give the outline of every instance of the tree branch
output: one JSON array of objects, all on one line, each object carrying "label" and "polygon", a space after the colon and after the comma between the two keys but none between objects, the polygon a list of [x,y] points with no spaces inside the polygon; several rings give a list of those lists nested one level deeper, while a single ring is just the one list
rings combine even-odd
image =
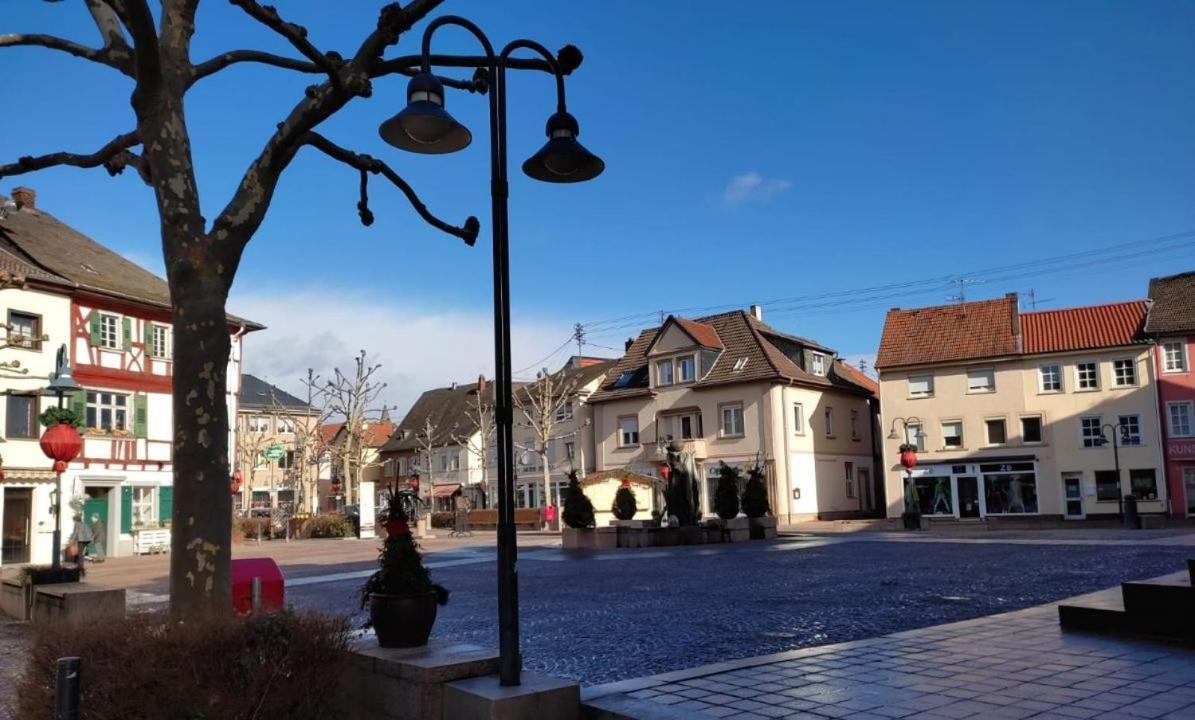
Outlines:
[{"label": "tree branch", "polygon": [[[479,223],[476,217],[469,217],[462,227],[452,226],[433,215],[419,198],[411,186],[386,164],[370,156],[353,152],[337,145],[325,137],[315,132],[309,132],[302,139],[303,144],[312,146],[330,157],[362,172],[376,175],[380,174],[401,190],[416,211],[427,223],[444,232],[462,239],[471,246],[475,243],[479,228]],[[368,210],[367,199],[363,190],[362,200],[358,207],[364,224],[368,225],[366,214],[372,221],[372,215]]]},{"label": "tree branch", "polygon": [[121,47],[107,47],[100,49],[94,49],[65,39],[43,34],[17,34],[0,34],[0,47],[25,46],[38,46],[67,53],[74,56],[111,67],[131,77],[133,76],[132,55],[127,46]]},{"label": "tree branch", "polygon": [[271,6],[262,6],[253,0],[228,0],[234,5],[240,8],[246,13],[283,37],[315,66],[328,75],[334,86],[339,89],[340,84],[339,71],[344,64],[343,58],[336,52],[322,53],[307,38],[308,32],[306,28],[283,20],[275,8]]},{"label": "tree branch", "polygon": [[103,40],[104,48],[123,48],[128,51],[129,47],[120,20],[113,8],[104,0],[86,0],[86,4],[90,13]]},{"label": "tree branch", "polygon": [[126,166],[135,165],[142,176],[148,182],[146,171],[140,157],[128,149],[142,143],[137,130],[117,137],[94,153],[84,154],[61,152],[38,156],[26,156],[19,158],[17,162],[9,165],[0,165],[0,178],[23,174],[57,166],[70,166],[82,168],[92,168],[104,165],[112,175],[120,173]]},{"label": "tree branch", "polygon": [[[248,49],[240,49],[219,54],[194,66],[190,85],[217,73],[232,65],[240,63],[257,63],[311,74],[326,73],[323,68],[309,61],[286,57],[266,52]],[[479,83],[477,79],[466,80],[437,76],[443,85],[457,89],[473,92],[485,92],[485,85]],[[398,67],[386,74],[401,74],[412,78],[417,73],[418,64],[408,67]]]}]

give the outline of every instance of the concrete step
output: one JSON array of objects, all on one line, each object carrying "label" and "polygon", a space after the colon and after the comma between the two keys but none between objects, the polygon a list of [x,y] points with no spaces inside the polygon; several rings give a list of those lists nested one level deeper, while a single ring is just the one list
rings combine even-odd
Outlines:
[{"label": "concrete step", "polygon": [[1126,611],[1132,614],[1146,613],[1188,615],[1195,613],[1195,589],[1183,578],[1172,582],[1122,582],[1123,603]]}]

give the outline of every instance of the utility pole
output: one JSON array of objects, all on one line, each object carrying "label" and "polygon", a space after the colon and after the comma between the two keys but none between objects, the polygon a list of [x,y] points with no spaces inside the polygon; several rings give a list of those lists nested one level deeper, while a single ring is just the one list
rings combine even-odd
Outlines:
[{"label": "utility pole", "polygon": [[577,351],[578,363],[580,363],[583,356],[583,346],[585,333],[583,325],[580,322],[574,325],[574,338],[577,344]]}]

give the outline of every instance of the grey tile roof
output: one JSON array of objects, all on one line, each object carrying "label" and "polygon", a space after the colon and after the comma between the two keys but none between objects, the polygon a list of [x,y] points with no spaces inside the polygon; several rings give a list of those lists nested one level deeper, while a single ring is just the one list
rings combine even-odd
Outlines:
[{"label": "grey tile roof", "polygon": [[239,395],[239,405],[242,410],[271,410],[279,407],[286,410],[315,413],[306,402],[269,383],[253,375],[245,373],[241,375],[241,387]]}]

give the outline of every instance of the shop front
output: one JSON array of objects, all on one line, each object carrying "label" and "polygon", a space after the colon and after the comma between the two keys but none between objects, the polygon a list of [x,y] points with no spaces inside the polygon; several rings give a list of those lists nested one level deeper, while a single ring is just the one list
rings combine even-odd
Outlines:
[{"label": "shop front", "polygon": [[1195,517],[1195,438],[1176,438],[1168,440],[1166,447],[1167,470],[1170,481],[1171,496],[1174,500],[1176,506],[1171,509],[1174,515]]},{"label": "shop front", "polygon": [[981,462],[930,463],[913,468],[911,481],[920,513],[924,516],[953,517],[962,520],[998,516],[1039,515],[1037,461],[1033,456],[1019,457],[985,459]]}]

